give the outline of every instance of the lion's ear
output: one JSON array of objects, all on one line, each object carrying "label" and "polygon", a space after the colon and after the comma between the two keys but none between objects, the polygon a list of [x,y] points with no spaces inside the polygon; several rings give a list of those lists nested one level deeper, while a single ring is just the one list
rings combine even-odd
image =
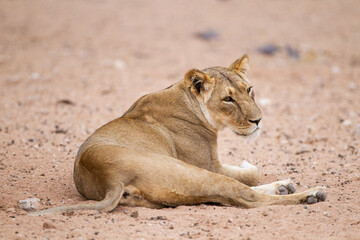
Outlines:
[{"label": "lion's ear", "polygon": [[196,97],[200,97],[204,102],[206,102],[210,96],[213,89],[214,81],[215,80],[205,73],[201,71],[196,69],[193,69],[188,71],[185,75],[184,80],[186,84],[186,85]]},{"label": "lion's ear", "polygon": [[249,58],[247,54],[245,54],[240,58],[238,59],[230,65],[229,69],[233,71],[242,77],[242,75],[246,76],[246,73],[249,68]]}]

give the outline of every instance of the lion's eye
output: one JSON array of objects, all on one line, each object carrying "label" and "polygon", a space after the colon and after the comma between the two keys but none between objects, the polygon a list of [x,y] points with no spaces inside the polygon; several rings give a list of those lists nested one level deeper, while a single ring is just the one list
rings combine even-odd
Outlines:
[{"label": "lion's eye", "polygon": [[251,90],[252,92],[252,87],[249,87],[247,90],[247,91],[250,96]]},{"label": "lion's eye", "polygon": [[228,102],[234,102],[234,99],[229,96],[227,98],[226,96],[223,100],[223,101]]}]

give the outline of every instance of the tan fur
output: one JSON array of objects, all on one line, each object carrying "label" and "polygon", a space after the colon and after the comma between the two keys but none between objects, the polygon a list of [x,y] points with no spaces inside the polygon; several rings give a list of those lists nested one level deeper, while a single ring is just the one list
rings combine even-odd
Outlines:
[{"label": "tan fur", "polygon": [[[307,197],[314,195],[323,188],[317,187],[301,193],[282,196],[265,194],[248,186],[257,186],[260,175],[257,168],[248,163],[243,168],[222,164],[218,158],[217,147],[217,132],[227,126],[239,135],[247,136],[259,131],[256,121],[260,120],[262,115],[253,98],[248,93],[250,83],[245,76],[250,58],[246,55],[233,63],[230,68],[214,67],[201,71],[194,69],[185,74],[184,80],[162,91],[144,96],[135,102],[123,116],[108,123],[100,128],[84,142],[80,148],[74,164],[74,181],[77,189],[86,199],[101,201],[96,203],[54,208],[33,213],[33,215],[49,214],[79,209],[92,209],[112,211],[118,203],[130,206],[142,206],[154,208],[212,202],[227,205],[233,205],[249,208],[272,204],[296,204],[306,201]],[[276,189],[268,189],[277,185],[273,184],[266,187],[268,192],[276,192]]]}]

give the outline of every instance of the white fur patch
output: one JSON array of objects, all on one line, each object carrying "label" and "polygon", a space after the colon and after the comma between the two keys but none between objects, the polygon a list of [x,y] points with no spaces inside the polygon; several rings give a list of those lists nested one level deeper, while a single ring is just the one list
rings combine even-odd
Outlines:
[{"label": "white fur patch", "polygon": [[249,135],[243,137],[249,142],[253,142],[261,135],[261,131],[262,123],[260,122],[255,131]]},{"label": "white fur patch", "polygon": [[253,142],[257,140],[257,139],[261,134],[261,129],[257,129],[256,131],[249,135],[245,136],[244,135],[245,140],[249,142]]},{"label": "white fur patch", "polygon": [[212,127],[214,127],[216,130],[217,128],[213,120],[210,115],[208,110],[207,107],[200,103],[200,107],[202,112],[206,119]]},{"label": "white fur patch", "polygon": [[277,195],[278,193],[278,189],[281,185],[286,186],[293,182],[289,179],[286,180],[280,181],[279,181],[268,184],[258,186],[254,187],[250,187],[254,190],[259,191],[257,192],[273,195]]},{"label": "white fur patch", "polygon": [[232,165],[226,164],[221,164],[223,165],[230,169],[232,169],[236,171],[241,171],[241,168],[243,167],[240,167]]},{"label": "white fur patch", "polygon": [[256,168],[257,170],[257,167],[249,163],[248,161],[244,160],[241,165],[240,167],[243,168]]}]

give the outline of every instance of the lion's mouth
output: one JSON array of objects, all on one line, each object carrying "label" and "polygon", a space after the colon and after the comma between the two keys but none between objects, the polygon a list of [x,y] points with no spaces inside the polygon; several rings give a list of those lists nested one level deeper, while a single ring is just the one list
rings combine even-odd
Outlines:
[{"label": "lion's mouth", "polygon": [[261,128],[257,126],[253,129],[251,128],[245,131],[241,131],[238,129],[234,129],[233,132],[237,135],[245,137],[250,136],[257,134],[259,134],[261,132]]}]

